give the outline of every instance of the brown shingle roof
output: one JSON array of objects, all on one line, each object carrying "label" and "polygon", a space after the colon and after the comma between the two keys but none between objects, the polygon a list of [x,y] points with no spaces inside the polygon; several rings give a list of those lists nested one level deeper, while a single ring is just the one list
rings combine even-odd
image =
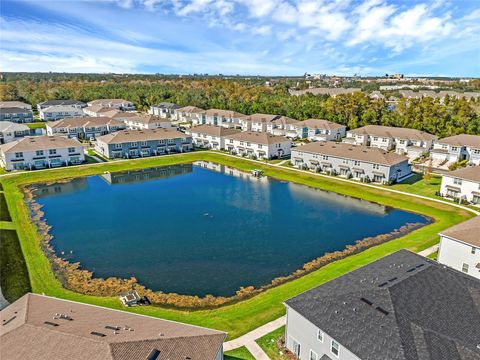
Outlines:
[{"label": "brown shingle roof", "polygon": [[97,138],[97,142],[98,141],[110,144],[140,141],[159,140],[165,139],[184,138],[188,137],[187,135],[174,129],[170,129],[158,128],[159,129],[137,130],[124,130],[108,134]]},{"label": "brown shingle roof", "polygon": [[480,248],[480,215],[461,223],[456,225],[441,232],[440,234],[475,246]]},{"label": "brown shingle roof", "polygon": [[204,113],[206,112],[204,109],[193,106],[187,106],[185,107],[184,107],[177,109],[177,112],[194,113]]},{"label": "brown shingle roof", "polygon": [[292,151],[308,152],[311,153],[326,155],[343,158],[391,166],[408,160],[406,157],[395,153],[385,151],[378,148],[362,146],[358,146],[345,143],[337,143],[330,141],[324,142],[314,142],[292,149]]},{"label": "brown shingle roof", "polygon": [[76,140],[65,137],[59,136],[34,136],[32,137],[25,137],[16,141],[11,142],[0,146],[0,151],[4,153],[11,152],[33,151],[40,150],[56,149],[63,148],[83,146]]},{"label": "brown shingle roof", "polygon": [[130,103],[132,102],[122,99],[98,99],[88,102],[88,105],[91,106],[96,105],[100,105],[103,107],[107,107],[113,105],[119,105],[125,103]]},{"label": "brown shingle roof", "polygon": [[137,114],[137,115],[129,117],[128,117],[127,121],[130,122],[135,122],[144,124],[159,123],[166,122],[170,122],[170,120],[166,118],[162,118],[158,116],[152,115],[141,114]]},{"label": "brown shingle roof", "polygon": [[240,132],[240,130],[230,128],[226,128],[221,126],[209,125],[210,124],[205,124],[203,125],[196,126],[192,128],[191,128],[190,132],[192,133],[207,134],[213,136],[224,136],[236,134]]},{"label": "brown shingle roof", "polygon": [[209,109],[207,110],[206,111],[206,115],[209,116],[222,116],[228,118],[237,118],[244,117],[245,115],[238,112],[233,111],[229,110],[217,109]]},{"label": "brown shingle roof", "polygon": [[225,138],[241,141],[251,142],[257,144],[261,144],[265,145],[274,144],[278,143],[291,142],[288,138],[281,136],[277,136],[262,132],[241,132],[236,134],[227,136]]},{"label": "brown shingle roof", "polygon": [[375,125],[368,125],[363,127],[351,130],[348,132],[359,134],[374,136],[386,137],[406,139],[412,140],[416,140],[431,141],[437,139],[438,137],[423,131],[407,128],[401,128],[385,126]]},{"label": "brown shingle roof", "polygon": [[[214,360],[222,345],[226,333],[146,316],[33,294],[27,294],[0,312],[2,323],[0,330],[1,352],[3,358],[11,360],[22,359],[45,359],[102,360],[106,359],[125,360],[145,360],[153,349],[160,350],[159,360],[173,359],[183,360],[187,357],[204,360]],[[118,330],[109,329],[105,326],[118,326]],[[93,331],[106,336],[92,335]]]},{"label": "brown shingle roof", "polygon": [[107,117],[77,117],[71,118],[51,122],[47,122],[47,126],[54,128],[61,128],[80,127],[101,126],[105,125],[118,126],[123,125],[123,122]]},{"label": "brown shingle roof", "polygon": [[308,119],[298,123],[298,126],[305,126],[309,128],[313,128],[330,130],[344,128],[346,127],[337,123],[322,119]]},{"label": "brown shingle roof", "polygon": [[476,182],[480,182],[480,166],[468,166],[470,167],[461,168],[450,172],[446,174],[446,176],[458,178],[472,181]]},{"label": "brown shingle roof", "polygon": [[480,136],[475,135],[463,134],[459,134],[461,135],[457,135],[444,138],[439,140],[438,143],[442,144],[446,144],[456,146],[466,146],[480,149]]},{"label": "brown shingle roof", "polygon": [[17,101],[0,101],[0,108],[10,108],[14,107],[23,108],[28,107],[28,108],[32,107],[30,105],[23,102]]}]

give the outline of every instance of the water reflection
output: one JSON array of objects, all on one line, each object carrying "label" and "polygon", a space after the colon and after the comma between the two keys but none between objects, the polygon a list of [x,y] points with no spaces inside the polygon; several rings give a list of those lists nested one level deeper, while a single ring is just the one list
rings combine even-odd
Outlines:
[{"label": "water reflection", "polygon": [[50,184],[36,184],[34,187],[34,195],[39,198],[55,196],[56,195],[61,195],[78,192],[78,191],[85,190],[88,186],[87,178],[77,178],[66,182],[58,182]]},{"label": "water reflection", "polygon": [[100,175],[103,180],[112,185],[121,184],[126,184],[143,182],[158,179],[163,179],[186,174],[190,173],[194,170],[192,164],[179,164],[179,165],[150,168],[121,172],[106,172]]}]

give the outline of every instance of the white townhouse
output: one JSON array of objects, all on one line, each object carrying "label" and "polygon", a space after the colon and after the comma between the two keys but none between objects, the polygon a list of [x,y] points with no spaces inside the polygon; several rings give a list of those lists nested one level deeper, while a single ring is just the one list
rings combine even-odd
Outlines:
[{"label": "white townhouse", "polygon": [[448,162],[456,162],[464,160],[467,160],[469,164],[476,165],[480,165],[480,136],[464,134],[461,134],[441,139],[435,142],[431,151],[431,155],[432,159]]},{"label": "white townhouse", "polygon": [[268,159],[281,157],[290,155],[291,149],[291,140],[282,136],[277,136],[262,132],[241,132],[236,134],[225,136],[225,147],[230,153],[263,159]]},{"label": "white townhouse", "polygon": [[309,290],[285,302],[286,312],[285,345],[300,360],[463,360],[480,358],[480,310],[478,296],[480,289],[480,281],[407,250],[400,250]]},{"label": "white townhouse", "polygon": [[150,114],[158,116],[162,118],[172,118],[177,110],[181,107],[173,103],[166,102],[162,102],[162,103],[150,107],[148,112]]},{"label": "white townhouse", "polygon": [[230,128],[226,128],[221,126],[209,125],[206,124],[193,127],[188,132],[192,137],[193,144],[195,147],[202,148],[221,150],[225,149],[225,137],[231,135],[236,134],[241,131],[236,129]]},{"label": "white townhouse", "polygon": [[440,244],[438,254],[438,262],[480,279],[480,216],[477,216],[445,230],[440,233]]},{"label": "white townhouse", "polygon": [[23,124],[6,121],[0,121],[0,144],[8,143],[22,137],[29,135],[30,131],[29,127]]},{"label": "white townhouse", "polygon": [[154,156],[172,153],[178,153],[192,151],[192,137],[174,129],[160,129],[134,130],[124,130],[108,134],[97,138],[94,147],[95,151],[109,158],[133,158]]},{"label": "white townhouse", "polygon": [[131,111],[135,110],[135,105],[130,101],[129,101],[122,99],[96,99],[98,100],[94,100],[87,103],[88,107],[94,106],[98,105],[104,108],[110,108],[117,109],[125,111]]},{"label": "white townhouse", "polygon": [[0,146],[0,165],[7,170],[29,170],[63,166],[65,165],[80,164],[85,160],[84,155],[84,148],[82,144],[76,140],[61,136],[37,136],[33,137],[25,137],[20,139]]},{"label": "white townhouse", "polygon": [[[218,109],[210,109],[205,111],[205,122],[201,122],[205,124],[217,125],[227,127],[239,128],[241,127],[240,123],[240,119],[246,115],[234,111]],[[203,115],[202,118],[203,121]]]},{"label": "white townhouse", "polygon": [[412,174],[411,168],[406,157],[395,153],[386,151],[378,148],[372,148],[328,141],[314,142],[293,148],[291,156],[291,164],[299,168],[304,168],[319,172],[323,172],[334,175],[340,175],[349,178],[380,183],[388,183],[401,181],[408,177]]},{"label": "white townhouse", "polygon": [[53,121],[68,118],[83,117],[84,115],[82,108],[75,107],[66,105],[58,105],[52,106],[45,108],[41,109],[39,112],[40,119],[44,121]]},{"label": "white townhouse", "polygon": [[48,108],[52,106],[71,106],[78,109],[82,109],[86,107],[88,105],[87,104],[81,101],[75,100],[47,100],[49,101],[42,102],[37,104],[37,108],[38,112],[42,111],[44,109]]},{"label": "white townhouse", "polygon": [[441,196],[458,200],[462,200],[474,204],[480,205],[480,166],[471,166],[455,170],[443,175],[441,184],[440,193]]},{"label": "white townhouse", "polygon": [[245,116],[240,119],[240,123],[242,131],[267,132],[273,135],[281,136],[285,136],[287,132],[293,129],[292,126],[299,122],[297,120],[287,117],[279,115],[265,114],[260,113],[256,113],[251,115]]},{"label": "white townhouse", "polygon": [[206,112],[204,109],[193,106],[185,106],[187,107],[182,107],[176,110],[174,115],[174,119],[180,122],[192,122],[193,125],[205,124],[206,120]]},{"label": "white townhouse", "polygon": [[108,108],[104,108],[99,105],[95,105],[90,107],[84,108],[84,112],[86,116],[93,117],[106,117],[114,119],[120,121],[124,121],[129,118],[134,117],[139,114],[135,112],[126,112],[118,109]]},{"label": "white townhouse", "polygon": [[47,135],[51,136],[56,135],[63,135],[71,138],[86,139],[95,138],[113,132],[126,129],[125,123],[111,118],[103,117],[84,117],[80,118],[73,118],[60,120],[53,122],[47,122],[46,127]]},{"label": "white townhouse", "polygon": [[26,110],[32,110],[32,105],[19,101],[0,101],[0,108],[18,108]]},{"label": "white townhouse", "polygon": [[136,130],[145,129],[170,128],[176,127],[172,124],[171,119],[165,118],[159,117],[161,116],[152,115],[138,114],[138,115],[126,118],[123,120],[129,129],[138,129]]},{"label": "white townhouse", "polygon": [[[303,121],[300,121],[292,125],[293,131],[296,137],[301,138],[306,138],[312,141],[337,141],[344,137],[346,133],[346,126],[338,124],[337,123],[322,119],[308,119]],[[287,132],[287,136],[294,137],[290,135],[290,132]]]},{"label": "white townhouse", "polygon": [[368,125],[363,127],[347,131],[346,137],[343,142],[351,144],[368,146],[380,148],[388,151],[393,150],[399,154],[405,155],[411,159],[414,159],[428,153],[432,147],[434,142],[438,137],[420,130],[376,125]]}]

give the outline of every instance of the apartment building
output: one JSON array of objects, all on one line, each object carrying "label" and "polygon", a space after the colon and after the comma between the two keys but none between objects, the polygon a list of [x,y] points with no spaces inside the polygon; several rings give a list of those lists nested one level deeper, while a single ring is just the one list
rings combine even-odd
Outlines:
[{"label": "apartment building", "polygon": [[240,119],[240,124],[242,131],[263,132],[267,132],[273,135],[281,136],[285,136],[287,132],[292,129],[292,125],[293,125],[299,122],[294,119],[279,115],[257,113],[251,115],[245,116]]},{"label": "apartment building", "polygon": [[472,276],[480,280],[480,216],[477,216],[445,230],[440,233],[440,243],[438,255],[438,262],[445,265]]},{"label": "apartment building", "polygon": [[34,121],[32,110],[27,109],[18,107],[0,107],[0,121],[7,121],[17,123],[29,123]]},{"label": "apartment building", "polygon": [[406,250],[400,250],[305,292],[285,302],[287,313],[285,336],[286,346],[298,359],[317,360],[335,359],[344,360],[384,360],[388,359],[405,360],[432,359],[441,360],[480,359],[480,309],[478,305],[478,295],[480,291],[480,281],[411,252]]},{"label": "apartment building", "polygon": [[44,109],[54,106],[70,106],[78,109],[82,109],[86,107],[88,105],[87,104],[81,101],[68,99],[70,100],[50,100],[43,102],[37,104],[37,108],[38,112],[42,111]]},{"label": "apartment building", "polygon": [[30,135],[30,130],[27,126],[23,124],[6,121],[2,121],[0,124],[0,144],[8,143],[22,137]]},{"label": "apartment building", "polygon": [[157,128],[159,129],[137,130],[124,130],[97,137],[94,147],[97,152],[108,158],[133,158],[153,156],[174,153],[184,152],[192,150],[192,137],[173,129],[169,129]]},{"label": "apartment building", "polygon": [[367,126],[347,131],[346,137],[343,141],[350,144],[361,145],[380,148],[387,151],[394,150],[399,154],[403,154],[411,159],[417,158],[429,152],[438,137],[434,135],[415,129],[403,128],[375,125],[367,125]]},{"label": "apartment building", "polygon": [[225,149],[225,137],[227,136],[236,134],[241,131],[236,129],[230,128],[226,128],[221,126],[209,125],[208,124],[196,126],[190,129],[188,133],[192,136],[193,145],[196,147],[201,148],[220,150]]},{"label": "apartment building", "polygon": [[18,108],[26,110],[32,110],[32,106],[29,104],[19,101],[0,101],[0,108]]},{"label": "apartment building", "polygon": [[174,116],[176,111],[176,110],[180,108],[181,107],[173,103],[165,102],[163,102],[156,105],[150,107],[149,111],[149,115],[150,114],[161,117],[162,118],[170,118]]},{"label": "apartment building", "polygon": [[192,122],[193,126],[194,125],[206,124],[206,110],[193,106],[185,106],[187,107],[182,107],[176,110],[174,115],[174,119],[180,122]]},{"label": "apartment building", "polygon": [[82,108],[66,105],[55,105],[39,110],[39,115],[41,120],[46,121],[54,121],[69,118],[83,117],[84,115]]},{"label": "apartment building", "polygon": [[40,136],[32,137],[28,136],[20,139],[0,146],[0,165],[7,170],[30,170],[48,168],[82,163],[85,160],[84,155],[84,148],[82,144],[76,140],[60,136]]},{"label": "apartment building", "polygon": [[125,123],[108,117],[82,117],[80,118],[73,118],[60,120],[53,122],[47,122],[46,127],[47,135],[51,136],[56,135],[65,135],[72,138],[85,139],[89,139],[108,134],[109,133],[121,130],[126,129]]},{"label": "apartment building", "polygon": [[291,140],[282,136],[276,136],[268,133],[260,132],[253,132],[249,131],[225,136],[225,146],[226,150],[234,154],[235,154],[263,159],[277,158],[290,155],[291,147]]},{"label": "apartment building", "polygon": [[146,129],[169,128],[175,127],[172,123],[170,118],[161,117],[156,115],[150,115],[138,114],[134,116],[128,117],[123,120],[128,128],[137,130]]},{"label": "apartment building", "polygon": [[440,193],[441,196],[458,200],[466,201],[470,203],[480,205],[480,166],[471,166],[455,170],[443,175],[441,184]]},{"label": "apartment building", "polygon": [[[346,133],[346,126],[335,123],[327,120],[321,119],[309,119],[292,124],[290,131],[287,131],[287,136],[291,137],[306,138],[312,141],[337,141],[345,137]],[[291,136],[291,132],[293,133]]]},{"label": "apartment building", "polygon": [[240,119],[246,115],[234,111],[218,109],[210,109],[205,111],[205,117],[202,116],[202,121],[204,120],[206,121],[201,123],[205,124],[216,125],[220,126],[237,128],[241,127],[240,123]]},{"label": "apartment building", "polygon": [[88,107],[94,106],[98,105],[104,108],[110,108],[117,109],[125,111],[131,111],[135,110],[135,105],[130,101],[129,101],[122,99],[96,99],[98,100],[94,100],[87,103]]},{"label": "apartment building", "polygon": [[291,164],[299,168],[304,168],[319,172],[323,172],[334,175],[338,175],[359,180],[376,182],[381,183],[388,183],[401,181],[409,177],[412,173],[408,160],[405,156],[390,152],[380,149],[326,141],[322,142],[314,142],[301,146],[296,147],[292,149]]},{"label": "apartment building", "polygon": [[27,359],[44,360],[58,359],[93,360],[123,360],[127,359],[160,360],[168,359],[175,360],[223,360],[223,344],[226,334],[218,331],[142,315],[35,294],[28,293],[0,312],[2,325],[0,329],[0,341],[2,345],[2,359],[15,360]]},{"label": "apartment building", "polygon": [[439,140],[434,143],[431,152],[431,159],[448,162],[455,162],[467,160],[469,164],[476,165],[480,165],[480,136],[464,134],[447,137]]}]

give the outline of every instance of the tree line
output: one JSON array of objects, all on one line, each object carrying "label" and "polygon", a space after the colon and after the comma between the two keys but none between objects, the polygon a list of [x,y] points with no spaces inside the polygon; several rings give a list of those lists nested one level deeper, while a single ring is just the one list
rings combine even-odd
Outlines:
[{"label": "tree line", "polygon": [[312,118],[325,119],[346,125],[350,129],[372,124],[413,128],[444,137],[462,133],[473,134],[480,134],[479,104],[472,100],[446,98],[444,102],[432,98],[412,99],[401,98],[394,107],[383,99],[375,100],[369,98],[368,94],[359,92],[335,97],[307,94],[300,96],[291,96],[288,91],[291,83],[287,81],[277,83],[271,87],[264,86],[258,79],[240,79],[236,80],[214,79],[187,79],[135,80],[122,78],[98,81],[82,80],[23,79],[0,83],[0,99],[26,101],[34,106],[40,102],[52,99],[76,99],[86,102],[100,98],[122,98],[132,101],[139,110],[147,110],[150,106],[163,102],[173,102],[181,106],[192,105],[206,109],[213,108],[233,110],[244,114],[263,113],[278,114],[301,120]]}]

